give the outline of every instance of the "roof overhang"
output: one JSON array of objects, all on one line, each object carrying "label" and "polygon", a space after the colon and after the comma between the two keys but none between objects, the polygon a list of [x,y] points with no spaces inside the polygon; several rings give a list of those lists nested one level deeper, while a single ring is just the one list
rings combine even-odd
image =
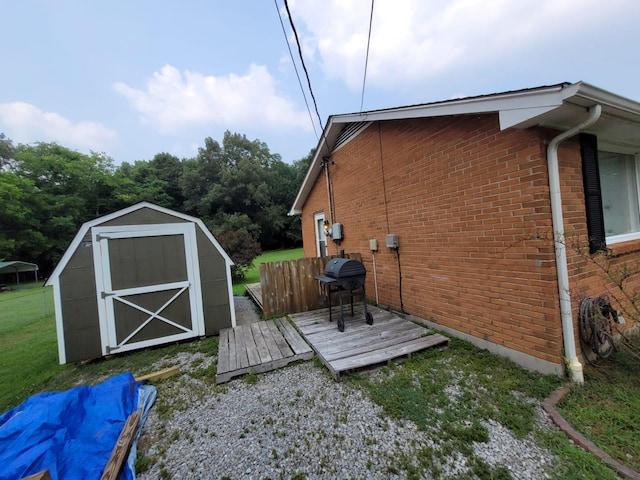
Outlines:
[{"label": "roof overhang", "polygon": [[330,116],[306,176],[299,190],[289,215],[301,214],[305,202],[322,168],[322,158],[330,156],[345,124],[432,117],[455,115],[498,113],[501,131],[510,128],[523,129],[536,126],[566,131],[584,120],[590,107],[600,103],[602,110],[601,119],[585,131],[597,135],[600,148],[614,150],[621,153],[640,153],[640,103],[611,93],[583,82],[571,84],[566,83],[552,86],[418,105],[365,112]]}]

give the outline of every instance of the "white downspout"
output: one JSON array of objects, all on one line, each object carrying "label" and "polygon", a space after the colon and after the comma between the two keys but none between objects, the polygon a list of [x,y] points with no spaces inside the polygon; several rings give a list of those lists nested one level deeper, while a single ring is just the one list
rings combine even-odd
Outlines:
[{"label": "white downspout", "polygon": [[573,136],[597,121],[601,114],[601,106],[597,104],[589,109],[589,115],[587,119],[571,129],[555,137],[549,144],[547,148],[547,155],[553,227],[556,258],[556,264],[565,355],[569,376],[572,381],[580,384],[584,383],[583,368],[577,357],[575,343],[569,284],[569,280],[567,260],[560,185],[560,177],[558,159],[558,147],[561,142]]}]

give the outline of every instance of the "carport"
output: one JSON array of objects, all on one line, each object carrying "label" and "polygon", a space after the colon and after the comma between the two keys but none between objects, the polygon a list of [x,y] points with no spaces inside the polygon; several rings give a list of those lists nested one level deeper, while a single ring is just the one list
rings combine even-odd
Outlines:
[{"label": "carport", "polygon": [[0,275],[15,273],[15,284],[19,286],[20,280],[19,274],[22,272],[34,272],[34,279],[36,283],[38,280],[38,272],[39,268],[37,264],[27,262],[19,261],[9,261],[5,262],[0,262]]}]

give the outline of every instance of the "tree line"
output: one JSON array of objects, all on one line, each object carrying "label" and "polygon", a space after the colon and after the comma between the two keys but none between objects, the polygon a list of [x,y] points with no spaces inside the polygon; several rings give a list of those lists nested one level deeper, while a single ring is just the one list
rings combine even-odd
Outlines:
[{"label": "tree line", "polygon": [[[221,143],[208,137],[194,158],[181,159],[168,153],[158,153],[152,159],[114,165],[114,160],[102,153],[83,154],[55,143],[15,144],[0,132],[0,260],[19,260],[37,263],[42,271],[50,272],[65,251],[82,223],[139,202],[145,201],[201,218],[236,262],[243,264],[242,250],[254,252],[301,245],[301,228],[299,218],[286,216],[308,167],[313,152],[292,164],[286,163],[263,142],[249,139],[244,135],[226,131]],[[232,254],[228,249],[240,251]]]}]

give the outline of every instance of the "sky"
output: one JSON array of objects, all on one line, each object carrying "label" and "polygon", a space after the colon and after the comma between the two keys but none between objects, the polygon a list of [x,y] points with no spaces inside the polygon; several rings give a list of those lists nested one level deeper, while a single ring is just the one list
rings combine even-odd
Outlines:
[{"label": "sky", "polygon": [[[282,0],[107,0],[0,0],[0,132],[17,143],[54,142],[83,153],[103,152],[117,164],[152,159],[156,153],[167,152],[181,158],[193,158],[208,136],[221,143],[225,130],[259,140],[289,163],[303,158],[316,144],[329,115],[416,104],[580,80],[640,102],[640,1],[629,0],[375,0],[366,77],[364,73],[372,0],[288,0],[322,125],[318,118]],[[287,45],[291,48],[304,90],[303,95]]]}]

